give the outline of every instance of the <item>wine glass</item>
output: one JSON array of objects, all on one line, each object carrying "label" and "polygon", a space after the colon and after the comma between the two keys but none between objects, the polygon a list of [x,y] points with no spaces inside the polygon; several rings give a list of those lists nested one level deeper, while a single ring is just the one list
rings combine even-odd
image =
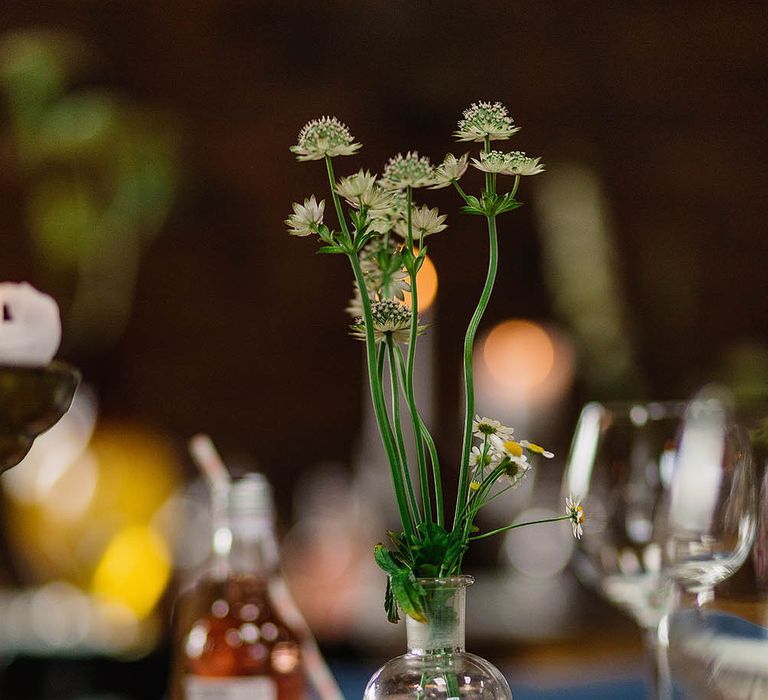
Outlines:
[{"label": "wine glass", "polygon": [[662,575],[664,534],[658,514],[673,478],[677,440],[686,406],[683,401],[665,402],[639,402],[589,403],[582,410],[573,439],[563,481],[563,494],[583,500],[587,516],[583,536],[574,554],[573,565],[578,577],[631,616],[644,631],[653,673],[652,687],[659,698],[666,695],[665,659],[657,639],[658,626],[668,609],[671,591],[668,580]]},{"label": "wine glass", "polygon": [[728,407],[720,398],[704,394],[695,398],[686,409],[671,482],[659,513],[657,528],[664,539],[664,564],[667,574],[683,592],[694,595],[699,608],[713,599],[715,586],[733,574],[745,561],[754,541],[757,519],[757,489],[749,436],[743,428],[735,423]]},{"label": "wine glass", "polygon": [[[768,544],[768,483],[764,475],[760,500],[753,462],[753,447],[745,430],[734,424],[727,408],[720,400],[703,395],[690,403],[683,423],[675,470],[666,502],[659,512],[665,531],[664,566],[679,590],[674,610],[660,624],[660,635],[669,642],[671,666],[675,677],[675,697],[759,700],[768,694],[768,629],[760,618],[759,596],[743,595],[748,591],[755,594],[761,589],[761,556]],[[740,600],[715,601],[714,588],[738,571],[752,551],[754,559],[745,574],[750,585],[745,589],[742,582]],[[685,604],[693,597],[693,610]],[[758,521],[760,526],[760,537],[756,539]]]}]

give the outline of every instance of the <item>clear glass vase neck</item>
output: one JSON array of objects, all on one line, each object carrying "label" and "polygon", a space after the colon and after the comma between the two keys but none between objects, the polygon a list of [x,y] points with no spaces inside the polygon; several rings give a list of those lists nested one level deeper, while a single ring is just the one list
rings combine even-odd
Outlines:
[{"label": "clear glass vase neck", "polygon": [[425,593],[424,603],[426,622],[420,622],[409,616],[406,617],[406,628],[408,653],[414,655],[440,655],[465,652],[465,612],[466,588],[475,581],[471,576],[457,576],[438,579],[419,579]]}]

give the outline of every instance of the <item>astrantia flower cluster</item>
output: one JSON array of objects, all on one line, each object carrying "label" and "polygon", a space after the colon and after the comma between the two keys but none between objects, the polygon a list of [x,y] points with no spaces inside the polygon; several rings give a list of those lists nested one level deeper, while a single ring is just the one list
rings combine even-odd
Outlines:
[{"label": "astrantia flower cluster", "polygon": [[544,167],[540,162],[541,158],[532,158],[520,151],[515,151],[507,153],[495,150],[480,153],[480,160],[472,158],[472,165],[479,170],[489,173],[522,176],[526,176],[538,174],[544,171]]},{"label": "astrantia flower cluster", "polygon": [[[354,276],[354,296],[347,309],[354,319],[350,334],[365,342],[366,362],[374,411],[389,467],[403,532],[391,533],[392,549],[377,544],[374,557],[391,581],[385,603],[390,621],[398,620],[398,608],[419,622],[426,618],[417,578],[459,576],[464,554],[472,541],[541,521],[515,523],[484,532],[474,523],[478,513],[491,499],[520,484],[539,458],[552,458],[553,454],[536,443],[515,438],[513,429],[492,418],[476,416],[472,382],[474,337],[488,305],[498,269],[498,218],[522,205],[516,198],[522,177],[544,172],[540,160],[519,151],[491,150],[490,142],[508,139],[519,130],[504,105],[497,102],[476,102],[465,110],[454,134],[459,141],[481,143],[470,164],[485,174],[476,194],[468,194],[459,180],[467,173],[471,154],[448,154],[436,168],[414,149],[389,159],[380,176],[366,169],[335,179],[334,157],[355,154],[360,148],[345,125],[333,116],[310,121],[300,132],[297,145],[290,148],[299,160],[325,160],[334,222],[324,221],[325,203],[312,196],[295,205],[286,223],[292,236],[318,235],[321,253],[347,256]],[[485,218],[489,247],[487,275],[464,341],[463,360],[465,408],[463,437],[455,502],[445,507],[442,485],[455,480],[443,479],[437,447],[419,410],[414,378],[417,373],[417,337],[425,330],[418,317],[419,288],[416,277],[426,261],[427,238],[446,229],[446,215],[425,203],[414,203],[414,189],[452,187],[461,199],[462,212]],[[553,520],[570,521],[575,537],[581,537],[584,513],[578,501],[568,500],[566,514]],[[497,175],[514,175],[511,186],[499,191],[507,181]],[[404,432],[402,423],[407,420],[411,429]],[[413,445],[404,443],[410,433]]]},{"label": "astrantia flower cluster", "polygon": [[[405,304],[395,299],[386,299],[371,303],[371,319],[376,343],[384,342],[389,335],[395,343],[407,343],[409,339],[411,320],[413,315],[411,309]],[[366,320],[359,317],[351,327],[353,337],[366,341]]]},{"label": "astrantia flower cluster", "polygon": [[347,126],[334,117],[325,116],[319,119],[312,120],[303,127],[298,136],[298,144],[290,148],[300,161],[319,160],[327,156],[332,157],[354,154],[362,145],[355,142]]},{"label": "astrantia flower cluster", "polygon": [[486,138],[491,141],[496,140],[505,140],[518,131],[519,127],[514,126],[513,120],[508,114],[507,108],[498,102],[493,103],[487,102],[476,102],[463,112],[463,118],[459,121],[457,130],[453,135],[460,141],[484,142]]},{"label": "astrantia flower cluster", "polygon": [[404,190],[408,188],[417,188],[424,187],[433,183],[433,169],[428,157],[420,157],[417,151],[408,152],[405,156],[398,154],[389,160],[385,167],[381,180],[382,188],[393,190]]},{"label": "astrantia flower cluster", "polygon": [[[418,241],[428,236],[445,230],[448,226],[443,223],[447,219],[446,215],[440,215],[438,208],[433,208],[423,205],[423,206],[412,209],[411,222],[411,228],[414,239]],[[396,233],[404,238],[407,238],[408,232],[407,220],[401,218],[397,223],[394,229]]]}]

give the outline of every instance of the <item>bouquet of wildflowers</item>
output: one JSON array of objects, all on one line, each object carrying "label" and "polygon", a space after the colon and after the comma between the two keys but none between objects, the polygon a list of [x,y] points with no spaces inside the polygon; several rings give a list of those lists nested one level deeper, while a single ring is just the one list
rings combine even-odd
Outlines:
[{"label": "bouquet of wildflowers", "polygon": [[[317,236],[322,244],[318,253],[347,255],[354,275],[354,297],[348,309],[354,319],[350,334],[365,342],[369,383],[374,410],[390,471],[403,531],[389,533],[391,544],[375,546],[375,559],[388,576],[386,607],[389,619],[397,622],[399,609],[417,620],[424,621],[424,592],[418,579],[459,575],[468,543],[531,523],[517,523],[483,533],[475,524],[477,514],[489,501],[518,486],[531,469],[533,457],[550,458],[554,455],[533,442],[514,438],[512,429],[491,418],[475,416],[472,359],[475,336],[493,290],[498,268],[497,218],[522,206],[516,195],[522,178],[544,172],[540,160],[519,151],[492,150],[491,142],[506,140],[519,130],[501,103],[477,102],[466,109],[454,135],[458,141],[480,143],[478,157],[448,154],[437,168],[415,151],[393,156],[378,176],[365,169],[336,181],[334,158],[355,154],[360,148],[345,125],[333,116],[316,119],[305,125],[291,150],[300,161],[321,160],[325,163],[336,225],[325,224],[325,201],[312,196],[296,205],[286,224],[295,236]],[[479,301],[466,330],[463,347],[465,418],[458,487],[451,522],[447,520],[438,453],[430,431],[421,416],[413,389],[417,339],[426,330],[419,322],[416,277],[427,255],[427,238],[446,229],[446,215],[414,200],[414,192],[453,186],[463,202],[463,213],[486,218],[489,249],[488,271]],[[570,520],[576,537],[581,537],[584,513],[578,502],[566,500],[566,515],[540,522]],[[485,174],[479,194],[468,194],[459,183],[470,165]],[[410,421],[416,464],[410,464],[401,421]],[[407,409],[407,416],[400,415],[401,396]]]}]

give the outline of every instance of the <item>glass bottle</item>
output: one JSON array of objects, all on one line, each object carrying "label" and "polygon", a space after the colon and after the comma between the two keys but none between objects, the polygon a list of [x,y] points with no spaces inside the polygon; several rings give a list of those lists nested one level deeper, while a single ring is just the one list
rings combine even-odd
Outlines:
[{"label": "glass bottle", "polygon": [[284,584],[279,574],[279,553],[274,531],[274,520],[271,491],[268,483],[262,474],[250,474],[234,481],[228,489],[213,493],[213,538],[212,555],[204,573],[193,586],[179,595],[174,612],[174,664],[170,695],[171,700],[305,700],[308,696],[300,636],[289,622],[292,618],[291,601],[286,597]]},{"label": "glass bottle", "polygon": [[407,653],[389,661],[372,676],[363,695],[365,700],[512,700],[511,690],[504,676],[489,661],[465,651],[465,589],[475,581],[471,576],[458,576],[441,579],[418,579],[425,591],[425,624],[406,616]]}]

